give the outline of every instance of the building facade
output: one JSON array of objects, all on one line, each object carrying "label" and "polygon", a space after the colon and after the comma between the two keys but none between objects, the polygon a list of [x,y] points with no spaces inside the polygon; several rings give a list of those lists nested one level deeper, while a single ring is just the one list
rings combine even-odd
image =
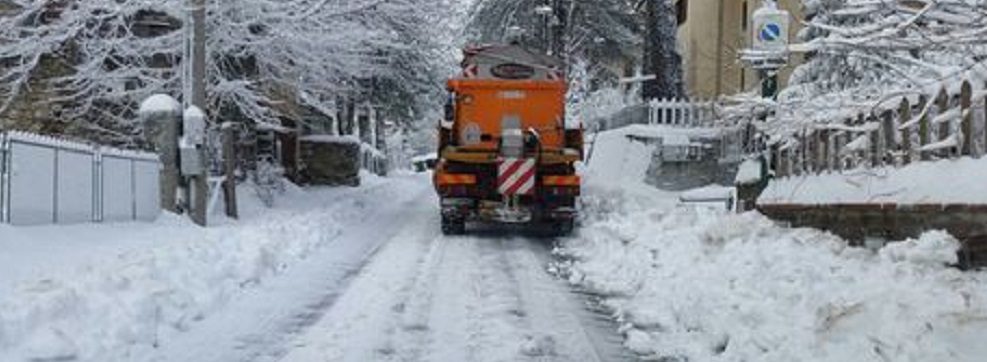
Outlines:
[{"label": "building facade", "polygon": [[[762,6],[762,0],[677,0],[679,15],[678,48],[682,57],[687,91],[692,98],[710,98],[760,89],[759,74],[739,60],[739,51],[748,47],[752,39],[751,17],[755,10]],[[789,35],[793,42],[797,33],[801,28],[802,11],[800,0],[777,0],[779,8],[787,11],[793,15]],[[779,86],[785,86],[793,68],[801,63],[802,55],[792,55],[788,65],[779,74]]]}]

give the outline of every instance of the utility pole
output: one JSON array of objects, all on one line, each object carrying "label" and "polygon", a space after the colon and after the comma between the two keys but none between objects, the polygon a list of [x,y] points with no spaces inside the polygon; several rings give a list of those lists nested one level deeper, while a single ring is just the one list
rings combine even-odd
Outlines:
[{"label": "utility pole", "polygon": [[[206,66],[205,31],[206,9],[206,0],[189,0],[191,15],[191,39],[186,38],[187,46],[186,63],[189,67],[187,71],[185,102],[187,106],[195,106],[205,113],[206,107],[206,96],[205,92],[206,76],[205,72]],[[207,170],[201,170],[199,174],[191,177],[189,186],[190,190],[189,201],[191,217],[194,222],[202,227],[207,225],[208,190],[208,174]],[[198,156],[203,168],[206,167],[204,147],[198,144]]]}]

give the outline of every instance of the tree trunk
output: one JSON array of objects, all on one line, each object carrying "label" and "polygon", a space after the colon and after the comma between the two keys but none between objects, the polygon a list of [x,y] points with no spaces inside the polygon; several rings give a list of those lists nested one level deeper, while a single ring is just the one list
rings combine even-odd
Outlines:
[{"label": "tree trunk", "polygon": [[645,82],[642,90],[644,99],[680,99],[685,98],[681,57],[677,51],[677,23],[676,8],[671,0],[647,0],[645,4],[646,32],[644,62],[646,71],[655,75],[656,80]]}]

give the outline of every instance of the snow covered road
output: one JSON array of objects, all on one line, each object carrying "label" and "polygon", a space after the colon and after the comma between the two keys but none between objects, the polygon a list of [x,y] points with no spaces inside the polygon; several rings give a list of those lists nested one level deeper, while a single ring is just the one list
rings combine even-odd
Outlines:
[{"label": "snow covered road", "polygon": [[315,253],[274,280],[243,295],[216,314],[194,325],[187,331],[138,360],[161,362],[172,361],[628,361],[613,326],[585,309],[580,297],[546,272],[552,241],[489,230],[472,236],[444,237],[439,233],[437,204],[425,178],[414,188],[406,191],[416,194],[408,202],[382,207],[348,228],[328,246]]}]

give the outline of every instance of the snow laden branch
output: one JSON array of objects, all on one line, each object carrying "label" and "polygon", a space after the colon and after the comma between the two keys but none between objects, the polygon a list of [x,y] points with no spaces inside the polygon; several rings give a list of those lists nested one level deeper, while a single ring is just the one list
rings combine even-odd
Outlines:
[{"label": "snow laden branch", "polygon": [[[212,117],[235,117],[257,122],[274,123],[297,112],[302,93],[309,102],[330,103],[339,97],[374,94],[371,79],[392,79],[390,86],[416,96],[432,74],[409,79],[408,70],[433,69],[446,60],[436,55],[437,47],[429,39],[434,18],[441,18],[448,1],[405,0],[218,0],[207,3],[208,101]],[[135,111],[139,101],[154,93],[167,93],[180,97],[184,42],[188,32],[183,27],[189,10],[185,0],[58,0],[38,1],[14,0],[12,10],[0,11],[0,120],[11,120],[18,128],[27,123],[66,124],[60,131],[74,129],[123,142],[138,133]],[[40,119],[22,116],[37,109],[59,109]]]},{"label": "snow laden branch", "polygon": [[786,133],[810,124],[841,122],[848,118],[880,108],[896,107],[902,98],[936,97],[943,88],[950,94],[958,94],[961,83],[968,81],[977,89],[984,88],[987,74],[987,0],[802,0],[806,14],[805,25],[789,51],[805,56],[805,62],[795,69],[787,87],[781,91],[777,101],[769,112],[775,114],[763,127],[770,133]]}]

